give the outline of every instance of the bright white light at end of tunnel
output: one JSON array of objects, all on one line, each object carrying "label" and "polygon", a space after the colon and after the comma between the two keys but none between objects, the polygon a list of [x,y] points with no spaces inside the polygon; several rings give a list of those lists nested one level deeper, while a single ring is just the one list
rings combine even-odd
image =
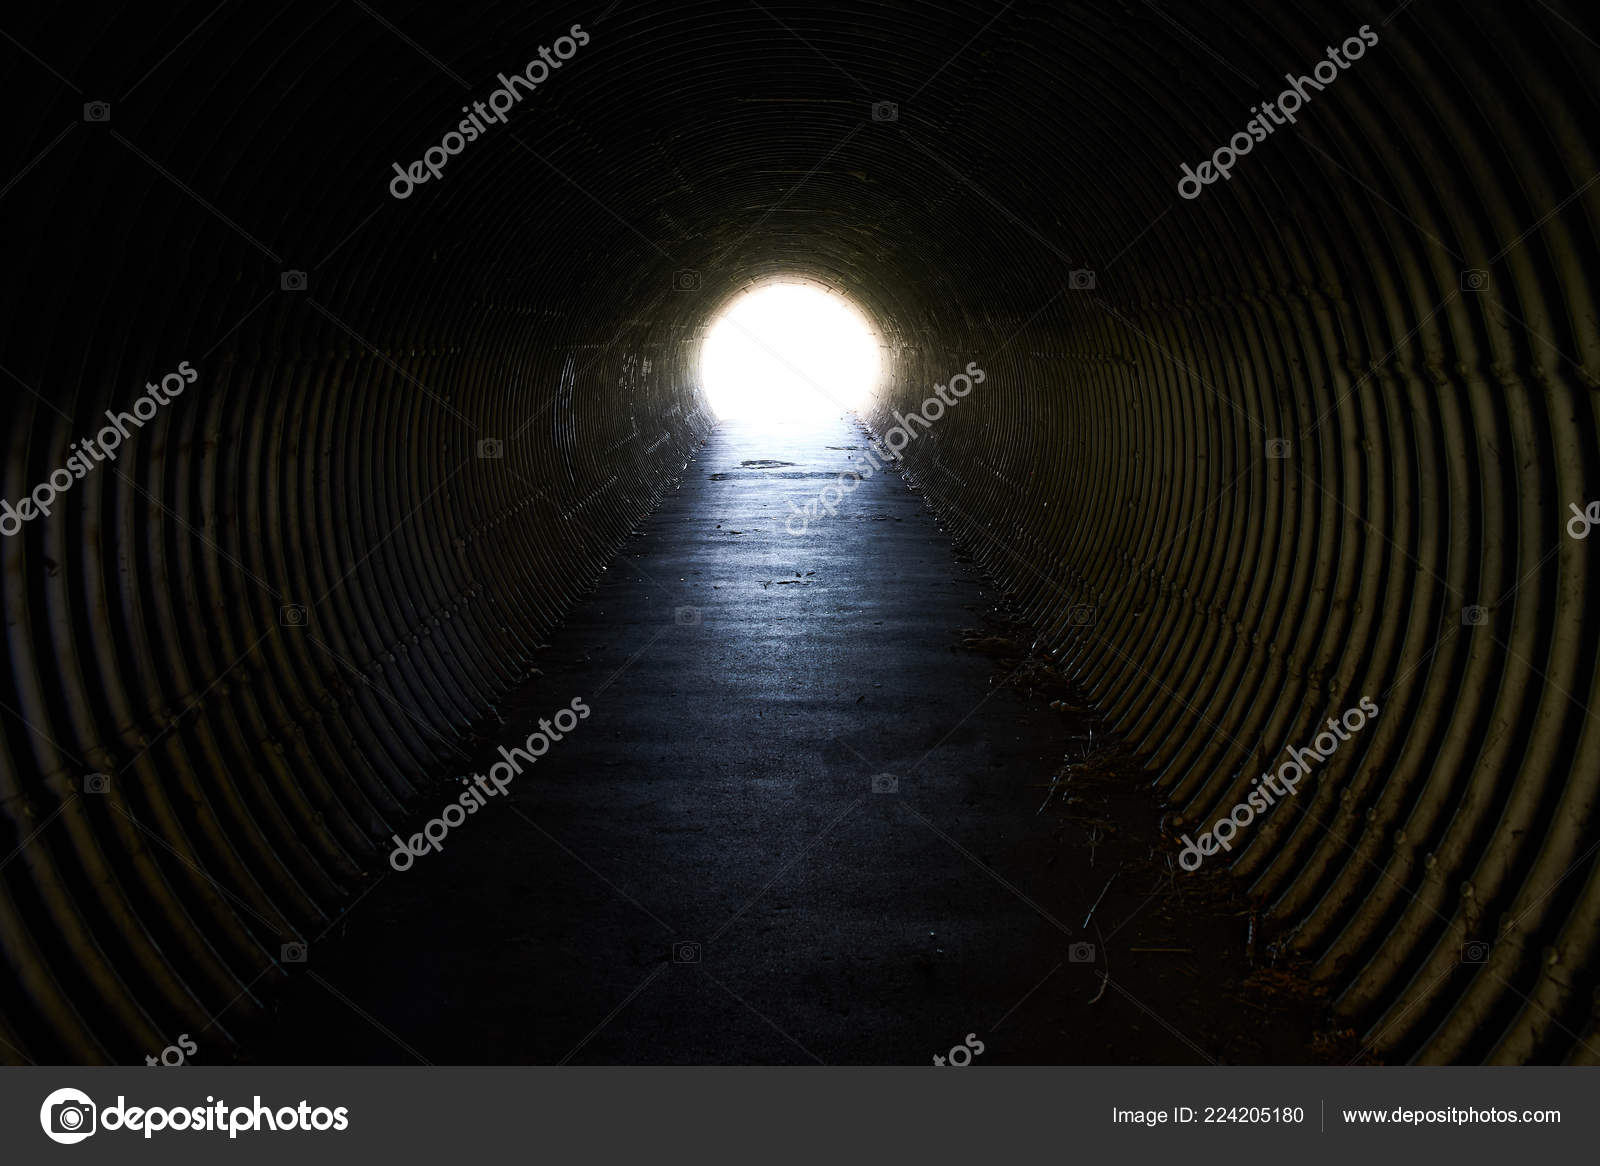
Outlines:
[{"label": "bright white light at end of tunnel", "polygon": [[718,419],[756,422],[767,425],[814,422],[865,406],[879,376],[879,348],[876,336],[861,315],[840,297],[808,284],[767,284],[742,296],[711,326],[701,353],[702,385]]}]

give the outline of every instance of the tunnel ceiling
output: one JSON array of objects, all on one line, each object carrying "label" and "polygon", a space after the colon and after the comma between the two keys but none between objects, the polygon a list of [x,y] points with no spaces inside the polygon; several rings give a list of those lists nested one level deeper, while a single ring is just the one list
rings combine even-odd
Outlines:
[{"label": "tunnel ceiling", "polygon": [[[762,276],[803,272],[859,300],[885,337],[892,377],[869,418],[880,431],[971,360],[987,370],[985,386],[906,452],[906,470],[1157,775],[1176,834],[1225,814],[1272,759],[1369,694],[1383,711],[1302,790],[1303,815],[1274,817],[1231,853],[1232,869],[1365,1038],[1394,1060],[1592,1060],[1600,887],[1594,856],[1596,626],[1584,609],[1593,545],[1566,536],[1567,504],[1596,495],[1596,27],[1577,5],[1275,3],[634,4],[610,5],[182,5],[156,18],[139,5],[29,14],[10,65],[24,168],[6,189],[5,373],[12,387],[4,497],[17,500],[148,383],[188,361],[198,380],[57,508],[3,543],[8,648],[0,774],[1,1058],[119,1060],[228,1005],[230,1036],[266,1015],[282,943],[322,933],[369,885],[419,783],[524,674],[534,648],[678,475],[711,425],[692,368],[710,306]],[[1196,200],[1178,196],[1179,166],[1208,158],[1265,98],[1366,24],[1380,43]],[[590,40],[516,108],[402,200],[388,186],[499,83],[576,24]],[[126,792],[128,812],[84,790],[102,772]],[[1463,942],[1494,939],[1488,964],[1461,966]]]}]

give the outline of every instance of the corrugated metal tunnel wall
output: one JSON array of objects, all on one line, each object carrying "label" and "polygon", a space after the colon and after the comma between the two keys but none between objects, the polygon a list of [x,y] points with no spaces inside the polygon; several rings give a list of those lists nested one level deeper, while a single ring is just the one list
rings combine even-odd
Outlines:
[{"label": "corrugated metal tunnel wall", "polygon": [[[1596,26],[1576,5],[1196,3],[718,4],[183,7],[160,17],[114,5],[92,31],[67,14],[15,30],[19,172],[5,189],[6,500],[17,501],[154,382],[186,363],[196,378],[42,516],[3,540],[8,658],[0,695],[0,1060],[129,1062],[212,1015],[240,1041],[266,1016],[285,943],[314,939],[363,894],[419,783],[525,673],[531,651],[685,466],[709,425],[692,366],[709,311],[753,278],[800,271],[857,299],[884,335],[892,376],[869,420],[881,432],[974,360],[985,381],[905,449],[907,473],[1045,629],[1045,638],[1156,774],[1183,831],[1200,828],[1243,799],[1254,776],[1367,694],[1382,712],[1301,786],[1297,812],[1272,814],[1232,851],[1233,868],[1386,1060],[1592,1061],[1597,983],[1594,684],[1600,622],[1583,611],[1595,551],[1563,526],[1596,487]],[[1272,94],[1366,24],[1380,43],[1195,201],[1178,197],[1179,164],[1206,159]],[[491,127],[403,201],[386,187],[498,83],[576,23],[590,38],[505,125]],[[1461,964],[1463,941],[1494,940],[1486,964]]]}]

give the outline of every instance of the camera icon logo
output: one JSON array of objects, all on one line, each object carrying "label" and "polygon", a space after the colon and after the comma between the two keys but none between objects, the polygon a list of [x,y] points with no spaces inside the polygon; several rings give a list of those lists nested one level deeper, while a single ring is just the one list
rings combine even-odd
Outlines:
[{"label": "camera icon logo", "polygon": [[86,102],[83,108],[83,118],[86,123],[102,123],[109,122],[111,115],[111,107],[108,102],[100,101]]},{"label": "camera icon logo", "polygon": [[1487,625],[1489,621],[1488,609],[1479,605],[1469,605],[1462,608],[1462,625],[1467,626],[1478,626]]},{"label": "camera icon logo", "polygon": [[477,457],[481,459],[501,459],[504,455],[504,444],[503,439],[495,438],[482,438],[477,443]]},{"label": "camera icon logo", "polygon": [[75,1144],[94,1134],[97,1128],[97,1106],[87,1095],[75,1089],[63,1088],[50,1093],[41,1105],[40,1120],[42,1129],[51,1140],[63,1144]]},{"label": "camera icon logo", "polygon": [[675,624],[683,626],[697,626],[703,623],[703,615],[700,608],[690,606],[681,606],[675,609]]},{"label": "camera icon logo", "polygon": [[1068,952],[1068,963],[1095,963],[1096,948],[1094,944],[1086,942],[1080,942],[1070,945]]},{"label": "camera icon logo", "polygon": [[870,109],[872,121],[880,123],[892,123],[898,121],[898,107],[895,103],[883,101],[871,103]]},{"label": "camera icon logo", "polygon": [[702,946],[699,942],[682,941],[671,944],[671,961],[676,964],[692,964],[701,962]]},{"label": "camera icon logo", "polygon": [[300,942],[291,942],[282,945],[280,951],[280,959],[282,963],[291,964],[303,964],[307,962],[308,950],[308,945]]},{"label": "camera icon logo", "polygon": [[280,607],[279,622],[281,626],[289,628],[302,628],[306,626],[308,621],[308,612],[306,606],[299,604],[289,604]]},{"label": "camera icon logo", "polygon": [[280,281],[281,290],[288,292],[303,292],[307,290],[308,284],[307,272],[300,270],[286,270],[281,272]]},{"label": "camera icon logo", "polygon": [[1265,455],[1268,459],[1283,460],[1290,458],[1291,454],[1291,444],[1288,439],[1274,438],[1265,441]]},{"label": "camera icon logo", "polygon": [[1489,960],[1491,946],[1487,941],[1470,941],[1461,945],[1460,964],[1484,964]]},{"label": "camera icon logo", "polygon": [[1460,288],[1464,291],[1482,291],[1488,287],[1490,279],[1489,271],[1481,269],[1465,269],[1460,274]]},{"label": "camera icon logo", "polygon": [[105,794],[109,793],[111,781],[111,775],[99,772],[86,775],[83,780],[83,789],[85,793],[94,794]]},{"label": "camera icon logo", "polygon": [[1097,608],[1091,604],[1077,604],[1070,608],[1068,614],[1068,621],[1071,626],[1089,626],[1095,623],[1097,615]]},{"label": "camera icon logo", "polygon": [[1096,271],[1085,268],[1078,268],[1070,271],[1068,275],[1068,285],[1070,290],[1095,290],[1097,286]]},{"label": "camera icon logo", "polygon": [[896,775],[887,772],[873,775],[871,779],[871,789],[874,794],[894,794],[898,792],[898,779]]},{"label": "camera icon logo", "polygon": [[691,269],[682,269],[675,272],[673,276],[673,286],[675,290],[684,291],[698,290],[701,286],[701,277],[698,271]]}]

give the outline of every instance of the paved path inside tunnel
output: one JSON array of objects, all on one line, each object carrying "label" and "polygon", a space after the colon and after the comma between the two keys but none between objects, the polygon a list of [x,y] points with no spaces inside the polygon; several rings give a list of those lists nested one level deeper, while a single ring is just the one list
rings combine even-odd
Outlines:
[{"label": "paved path inside tunnel", "polygon": [[[1170,972],[1175,955],[1126,955],[1129,944],[1201,949],[1151,903],[1154,879],[1129,873],[1106,893],[1114,867],[1039,806],[1071,732],[1064,717],[994,682],[996,661],[957,646],[996,598],[898,473],[874,473],[796,537],[794,513],[868,454],[864,430],[842,416],[826,430],[777,438],[725,423],[538,658],[542,674],[503,705],[495,744],[513,744],[578,697],[592,714],[408,872],[388,874],[326,939],[313,945],[255,1059],[277,1063],[930,1064],[972,1035],[983,1046],[974,1063],[1204,1063],[1255,1017],[1226,1020],[1200,982]],[[1122,830],[1125,845],[1155,845],[1154,813]],[[1245,924],[1232,919],[1223,943],[1237,962]]]}]

